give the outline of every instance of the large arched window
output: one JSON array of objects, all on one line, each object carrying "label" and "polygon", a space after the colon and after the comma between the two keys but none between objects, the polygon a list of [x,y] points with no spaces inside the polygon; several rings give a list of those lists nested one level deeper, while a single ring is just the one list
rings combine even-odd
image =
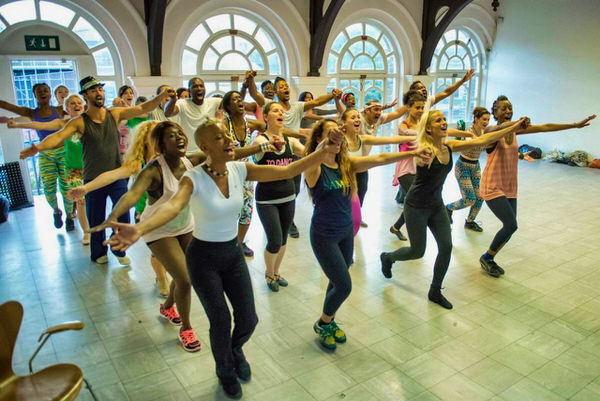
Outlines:
[{"label": "large arched window", "polygon": [[401,54],[383,28],[371,22],[358,22],[348,26],[337,35],[331,46],[327,61],[327,74],[331,77],[330,88],[337,87],[346,91],[353,91],[357,98],[357,107],[362,107],[370,100],[376,99],[383,103],[390,102],[399,95],[397,76],[402,75],[402,71],[398,71],[401,65]]},{"label": "large arched window", "polygon": [[482,62],[482,57],[479,47],[469,33],[462,29],[452,29],[445,33],[436,47],[430,68],[430,74],[435,78],[432,84],[432,93],[438,93],[442,91],[448,86],[460,79],[468,69],[473,68],[475,73],[472,79],[461,87],[452,95],[436,105],[437,108],[445,113],[449,122],[455,122],[459,120],[469,121],[473,108],[480,102]]},{"label": "large arched window", "polygon": [[236,12],[213,16],[200,23],[187,38],[183,52],[181,72],[184,79],[184,86],[188,86],[186,81],[195,76],[199,76],[205,81],[207,97],[213,94],[222,94],[230,90],[237,89],[240,85],[246,71],[251,69],[257,71],[256,79],[257,83],[275,76],[284,74],[286,61],[282,47],[276,39],[277,35],[261,21],[247,14],[242,15]]},{"label": "large arched window", "polygon": [[107,105],[116,95],[116,83],[122,81],[119,65],[114,62],[118,59],[116,50],[113,44],[106,40],[109,36],[102,26],[93,19],[84,15],[79,11],[51,1],[35,0],[18,0],[0,6],[0,33],[12,26],[24,22],[33,22],[38,21],[57,25],[59,29],[70,31],[81,39],[93,57],[95,62],[97,79],[105,83]]}]

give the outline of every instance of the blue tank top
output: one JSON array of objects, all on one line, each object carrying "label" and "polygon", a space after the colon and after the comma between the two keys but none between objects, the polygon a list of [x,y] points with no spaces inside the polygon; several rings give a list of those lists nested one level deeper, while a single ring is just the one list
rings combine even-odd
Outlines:
[{"label": "blue tank top", "polygon": [[[61,118],[57,111],[55,107],[51,107],[52,113],[50,117],[39,117],[39,108],[34,109],[34,121],[39,122],[49,122]],[[57,131],[49,130],[36,130],[40,141]]]},{"label": "blue tank top", "polygon": [[323,235],[335,235],[352,228],[353,224],[351,202],[351,194],[344,192],[345,186],[342,180],[340,168],[334,169],[321,164],[321,173],[317,182],[314,187],[310,189],[314,206],[314,210],[312,218],[311,227],[316,233]]}]

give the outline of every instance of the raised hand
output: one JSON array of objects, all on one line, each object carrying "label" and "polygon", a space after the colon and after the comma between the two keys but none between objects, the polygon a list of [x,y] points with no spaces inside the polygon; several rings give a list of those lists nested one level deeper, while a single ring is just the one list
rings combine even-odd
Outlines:
[{"label": "raised hand", "polygon": [[172,99],[177,99],[177,93],[173,88],[169,87],[168,86],[165,90],[167,93],[168,97],[170,97]]},{"label": "raised hand", "polygon": [[73,188],[72,188],[68,191],[67,195],[67,199],[71,201],[74,201],[84,197],[87,193],[87,191],[84,186],[78,186]]},{"label": "raised hand", "polygon": [[122,98],[118,97],[117,97],[113,99],[113,104],[112,102],[113,107],[128,107],[124,100]]},{"label": "raised hand", "polygon": [[280,152],[283,148],[285,145],[285,141],[282,137],[278,137],[272,136],[269,138],[270,150],[268,151],[275,152]]},{"label": "raised hand", "polygon": [[137,226],[125,223],[110,221],[105,223],[114,230],[114,235],[102,243],[105,245],[110,245],[114,251],[125,251],[141,237],[141,233]]},{"label": "raised hand", "polygon": [[7,123],[11,120],[13,119],[5,116],[0,116],[0,123]]},{"label": "raised hand", "polygon": [[473,77],[474,73],[474,69],[472,68],[468,70],[462,79],[462,81],[463,83],[468,81]]},{"label": "raised hand", "polygon": [[331,93],[334,97],[340,99],[342,95],[342,91],[340,89],[336,88],[334,88]]},{"label": "raised hand", "polygon": [[6,121],[7,127],[8,128],[17,128],[15,121],[12,119],[10,119]]},{"label": "raised hand", "polygon": [[596,118],[596,114],[592,114],[594,115],[589,116],[585,119],[581,121],[574,124],[574,127],[577,128],[582,128],[590,125],[590,121]]},{"label": "raised hand", "polygon": [[396,98],[387,106],[389,107],[393,107],[397,105],[398,103],[398,99]]},{"label": "raised hand", "polygon": [[330,129],[327,136],[328,142],[337,145],[341,144],[344,139],[344,135],[342,131],[338,128],[333,128],[335,129]]},{"label": "raised hand", "polygon": [[23,149],[20,153],[20,159],[23,160],[29,157],[31,157],[37,154],[39,151],[36,145],[34,144],[33,143],[30,147]]}]

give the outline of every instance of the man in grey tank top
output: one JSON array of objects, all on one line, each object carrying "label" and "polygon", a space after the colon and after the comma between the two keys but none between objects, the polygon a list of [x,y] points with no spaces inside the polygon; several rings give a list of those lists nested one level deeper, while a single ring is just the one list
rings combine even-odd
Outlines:
[{"label": "man in grey tank top", "polygon": [[[38,144],[25,149],[21,153],[21,159],[35,155],[38,151],[56,148],[63,145],[64,140],[78,133],[83,146],[83,174],[84,182],[88,182],[105,172],[116,168],[120,166],[118,121],[128,120],[139,115],[153,111],[160,103],[170,96],[169,90],[165,90],[151,100],[133,107],[115,107],[108,109],[105,106],[104,84],[89,75],[80,81],[80,93],[86,101],[87,109],[81,116],[72,119],[60,130],[50,135]],[[114,206],[127,190],[127,179],[122,179],[90,193],[85,196],[88,219],[91,227],[101,224],[105,219],[106,200],[109,196]],[[90,244],[91,260],[98,263],[107,263],[107,246],[102,244],[105,239],[105,231],[91,234]],[[112,251],[122,265],[127,265],[131,262],[122,251]],[[118,218],[119,221],[128,223],[131,219],[128,212]]]}]

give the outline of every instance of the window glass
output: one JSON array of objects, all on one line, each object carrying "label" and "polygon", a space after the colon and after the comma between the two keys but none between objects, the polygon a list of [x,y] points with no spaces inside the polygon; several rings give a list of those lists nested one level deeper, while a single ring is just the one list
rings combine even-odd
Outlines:
[{"label": "window glass", "polygon": [[68,27],[73,19],[75,12],[67,8],[57,4],[45,1],[41,1],[39,4],[41,17],[42,20],[53,22],[64,27]]},{"label": "window glass", "polygon": [[6,4],[0,7],[0,13],[10,25],[20,22],[32,20],[36,19],[36,12],[34,2],[33,0],[24,0],[20,1],[17,1]]},{"label": "window glass", "polygon": [[96,63],[97,74],[101,76],[108,76],[115,75],[115,70],[112,56],[108,48],[105,47],[92,53]]},{"label": "window glass", "polygon": [[86,44],[90,49],[101,44],[104,43],[104,40],[97,30],[85,19],[81,16],[73,28],[73,32],[77,34]]}]

